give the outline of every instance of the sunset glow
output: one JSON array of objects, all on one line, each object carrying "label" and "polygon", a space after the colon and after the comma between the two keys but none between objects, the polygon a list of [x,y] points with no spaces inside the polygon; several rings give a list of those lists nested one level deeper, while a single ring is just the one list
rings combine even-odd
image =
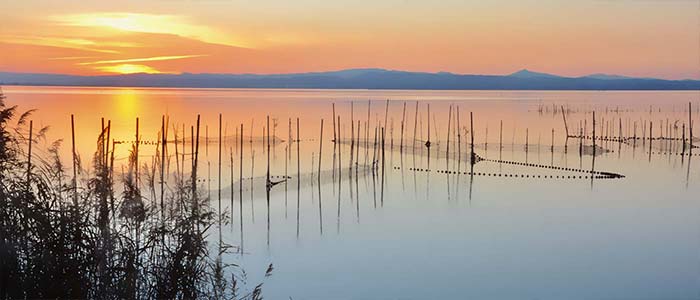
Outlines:
[{"label": "sunset glow", "polygon": [[96,67],[96,69],[106,72],[113,73],[125,74],[142,73],[147,73],[149,74],[162,73],[150,67],[144,65],[130,64],[120,64],[118,65],[108,66],[104,66]]},{"label": "sunset glow", "polygon": [[[304,0],[299,3],[253,3],[238,1],[175,2],[171,1],[132,1],[81,3],[74,5],[62,5],[56,2],[30,0],[7,3],[2,11],[3,25],[0,29],[0,49],[5,57],[0,62],[0,71],[56,73],[91,75],[130,72],[134,70],[200,73],[283,73],[321,71],[368,67],[412,71],[465,73],[470,74],[506,74],[523,68],[569,76],[579,76],[596,73],[676,79],[699,78],[700,61],[697,28],[699,21],[697,2],[689,1],[519,1],[503,0],[486,2],[450,1],[435,5],[426,2],[385,0],[372,2],[326,3]],[[138,63],[138,68],[127,66],[133,63]]]}]

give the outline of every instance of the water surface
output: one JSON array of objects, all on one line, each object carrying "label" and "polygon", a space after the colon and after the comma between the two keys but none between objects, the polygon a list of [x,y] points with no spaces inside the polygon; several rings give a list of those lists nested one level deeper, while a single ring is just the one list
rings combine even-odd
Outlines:
[{"label": "water surface", "polygon": [[[244,246],[244,254],[230,253],[224,260],[244,266],[250,284],[264,281],[264,295],[270,299],[524,299],[700,299],[700,291],[700,156],[700,150],[681,146],[682,128],[688,128],[688,102],[692,102],[692,120],[698,124],[698,92],[440,91],[290,90],[31,87],[4,87],[8,103],[20,105],[20,110],[35,108],[34,126],[50,126],[45,143],[64,138],[62,158],[70,162],[70,114],[74,114],[77,149],[85,165],[95,149],[102,118],[112,122],[111,138],[125,143],[115,147],[116,169],[128,154],[129,142],[135,139],[135,121],[138,116],[142,141],[158,141],[162,115],[167,115],[169,140],[185,132],[188,137],[199,113],[201,118],[200,175],[215,207],[218,202],[218,114],[222,114],[222,207],[233,219],[221,228],[224,243]],[[287,172],[290,181],[272,187],[268,209],[264,181],[267,165],[267,150],[260,141],[269,115],[276,142],[270,148],[270,173],[276,181]],[[591,146],[592,139],[567,138],[561,108],[565,109],[570,136],[592,135],[593,110],[596,114],[596,135],[609,139],[595,141],[602,151],[581,154],[580,147]],[[238,196],[239,149],[234,133],[244,124],[243,168],[244,178],[243,199]],[[141,159],[148,164],[157,147],[157,143],[141,145]],[[590,180],[590,170],[618,173],[622,178]],[[375,146],[375,130],[381,138],[381,127],[385,127],[384,164],[380,145]],[[339,119],[338,144],[334,145],[333,102]],[[476,154],[485,160],[469,165],[472,132]],[[170,177],[177,170],[172,145],[168,145]],[[320,175],[318,173],[321,118],[324,124]],[[238,204],[243,201],[243,237],[240,233]],[[296,137],[296,118],[300,118],[299,143],[289,142],[289,136]],[[263,279],[267,263],[274,263],[273,276]],[[218,228],[213,228],[209,240],[218,242]],[[655,141],[648,142],[649,126]],[[234,180],[233,199],[229,187]],[[469,113],[473,113],[473,132]]]}]

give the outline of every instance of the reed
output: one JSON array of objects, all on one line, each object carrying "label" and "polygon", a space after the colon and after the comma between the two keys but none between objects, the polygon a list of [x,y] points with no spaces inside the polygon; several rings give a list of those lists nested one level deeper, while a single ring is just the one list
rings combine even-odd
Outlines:
[{"label": "reed", "polygon": [[[191,183],[177,179],[172,189],[165,190],[159,195],[163,202],[158,206],[155,195],[143,195],[137,181],[137,151],[140,140],[132,144],[122,177],[115,182],[122,184],[120,195],[114,195],[114,178],[112,174],[115,148],[109,146],[111,122],[102,127],[92,159],[92,171],[81,173],[78,152],[72,151],[73,179],[65,180],[71,177],[59,158],[59,140],[47,149],[50,156],[42,157],[39,143],[46,129],[37,130],[30,120],[28,139],[20,134],[27,131],[24,124],[13,125],[16,107],[6,107],[0,99],[0,217],[0,261],[2,269],[0,284],[0,299],[11,299],[261,299],[261,284],[247,292],[236,289],[236,283],[242,280],[240,267],[219,265],[209,252],[206,229],[216,222],[215,213],[196,189],[196,167]],[[152,178],[157,177],[155,165],[160,164],[162,173],[167,132],[165,122],[161,121],[160,161],[157,156],[140,169],[153,189]],[[75,120],[71,117],[71,150],[75,150]],[[117,210],[107,208],[109,199],[115,199]],[[77,189],[77,180],[87,183],[83,188]],[[198,164],[196,147],[193,168]],[[28,182],[24,175],[25,169],[30,173]],[[232,276],[222,278],[223,270]]]}]

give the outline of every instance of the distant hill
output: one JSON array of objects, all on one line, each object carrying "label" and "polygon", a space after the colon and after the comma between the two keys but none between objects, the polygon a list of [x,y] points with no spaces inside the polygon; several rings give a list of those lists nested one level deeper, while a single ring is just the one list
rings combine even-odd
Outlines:
[{"label": "distant hill", "polygon": [[596,74],[580,77],[566,77],[526,70],[522,70],[509,75],[464,75],[445,72],[433,73],[399,71],[380,69],[351,69],[338,71],[280,74],[138,74],[95,76],[85,76],[54,74],[0,72],[0,85],[45,85],[70,86],[144,87],[181,87],[204,88],[304,88],[327,89],[398,89],[473,90],[477,89],[500,90],[700,90],[700,80],[668,80],[648,78],[634,78],[615,75]]},{"label": "distant hill", "polygon": [[518,71],[509,75],[510,77],[523,78],[563,78],[563,77],[546,73],[535,72],[525,69]]},{"label": "distant hill", "polygon": [[618,75],[614,75],[599,73],[595,74],[593,74],[585,76],[582,78],[601,79],[610,80],[629,79],[653,79],[651,78],[637,78],[625,76]]}]

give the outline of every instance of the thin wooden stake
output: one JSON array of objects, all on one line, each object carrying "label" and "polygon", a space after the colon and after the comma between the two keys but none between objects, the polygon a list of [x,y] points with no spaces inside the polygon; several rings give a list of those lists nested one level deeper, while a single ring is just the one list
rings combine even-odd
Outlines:
[{"label": "thin wooden stake", "polygon": [[77,201],[78,197],[77,190],[77,169],[75,143],[75,135],[74,116],[75,115],[71,114],[71,126],[72,148],[72,154],[73,172],[73,176],[72,185],[74,193],[73,202],[74,206],[77,207]]},{"label": "thin wooden stake", "polygon": [[137,188],[139,185],[139,165],[138,161],[139,153],[140,140],[139,133],[139,119],[137,116],[136,121],[136,134],[135,161],[135,181]]},{"label": "thin wooden stake", "polygon": [[161,133],[161,158],[160,181],[160,202],[161,216],[164,220],[164,186],[165,176],[164,178],[165,172],[164,173],[165,165],[165,147],[167,142],[165,132],[165,118],[166,117],[162,116]]},{"label": "thin wooden stake", "polygon": [[566,114],[563,106],[561,106],[561,110],[563,118],[563,119],[565,126],[565,131],[567,138],[569,135],[568,125],[566,119]]},{"label": "thin wooden stake", "polygon": [[404,100],[402,117],[401,126],[401,131],[400,152],[402,153],[404,141],[404,131],[405,123],[406,107],[406,103]]},{"label": "thin wooden stake", "polygon": [[322,157],[322,150],[323,132],[323,125],[324,121],[322,117],[321,122],[320,132],[319,141],[319,152],[318,171],[318,176],[320,182],[321,161]]},{"label": "thin wooden stake", "polygon": [[33,134],[33,120],[30,120],[29,127],[29,142],[28,147],[27,168],[27,179],[26,183],[27,185],[27,189],[29,189],[31,182],[31,160],[32,154]]},{"label": "thin wooden stake", "polygon": [[474,150],[474,137],[473,118],[473,112],[470,112],[470,126],[471,146],[470,162],[472,165],[475,164],[476,160],[476,158]]},{"label": "thin wooden stake", "polygon": [[221,230],[221,220],[222,216],[221,199],[221,184],[222,172],[221,168],[222,162],[222,115],[220,112],[219,116],[218,139],[218,199],[219,231]]},{"label": "thin wooden stake", "polygon": [[239,152],[240,156],[239,167],[239,219],[240,225],[241,247],[241,253],[243,253],[243,148],[243,129],[244,131],[243,123],[240,123],[240,137]]},{"label": "thin wooden stake", "polygon": [[335,116],[336,118],[335,107],[335,103],[332,103],[333,119],[333,140],[334,144],[337,144],[338,140],[337,141],[336,128],[336,121]]}]

